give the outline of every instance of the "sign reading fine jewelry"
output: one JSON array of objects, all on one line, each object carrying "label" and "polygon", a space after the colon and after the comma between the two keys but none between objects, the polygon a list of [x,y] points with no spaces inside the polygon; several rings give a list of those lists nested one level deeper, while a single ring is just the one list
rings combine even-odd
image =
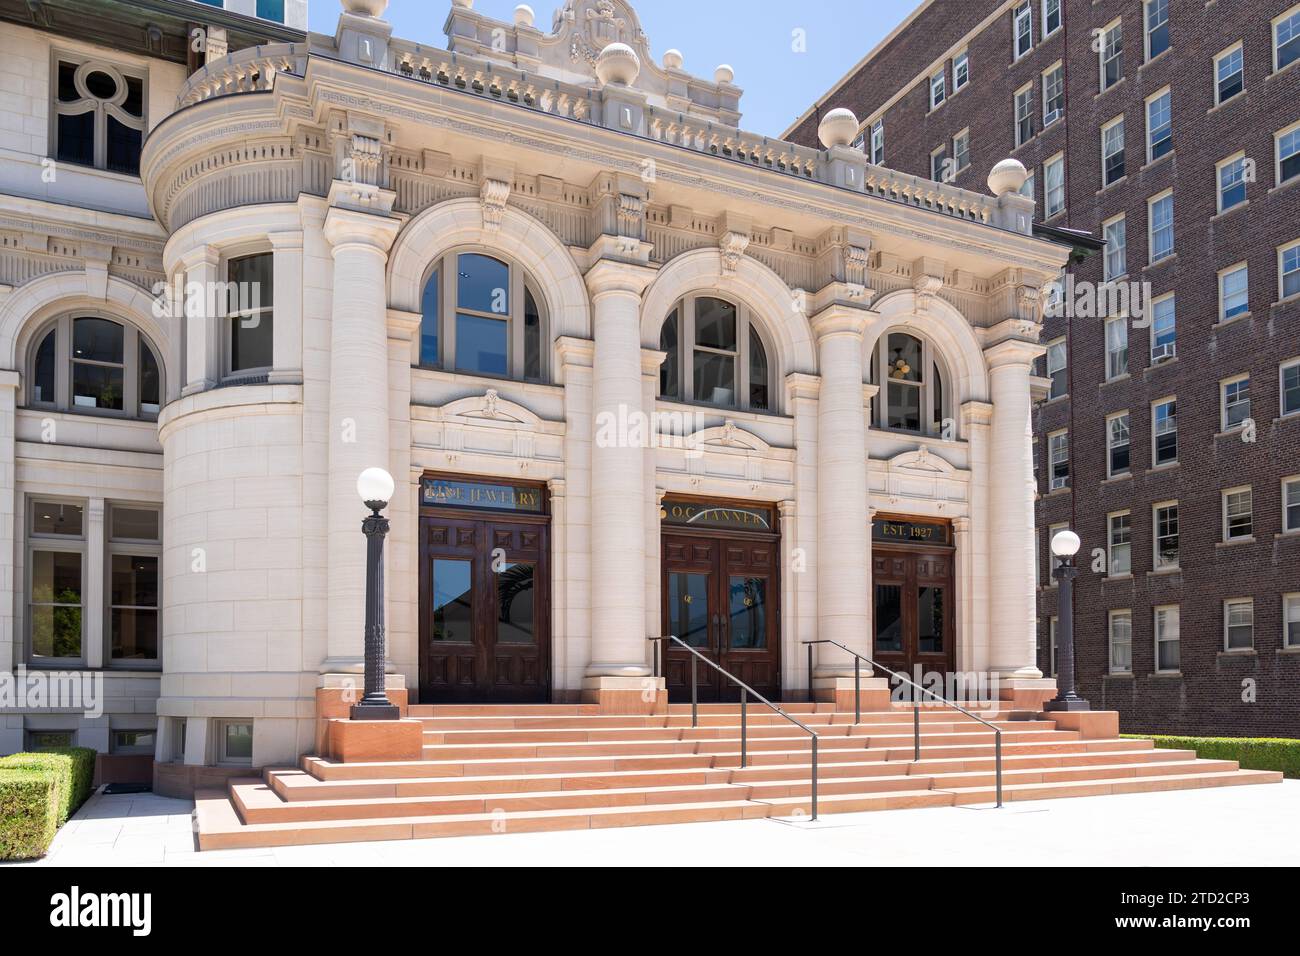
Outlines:
[{"label": "sign reading fine jewelry", "polygon": [[544,513],[544,496],[541,487],[425,476],[422,480],[421,502],[425,505],[540,514]]}]

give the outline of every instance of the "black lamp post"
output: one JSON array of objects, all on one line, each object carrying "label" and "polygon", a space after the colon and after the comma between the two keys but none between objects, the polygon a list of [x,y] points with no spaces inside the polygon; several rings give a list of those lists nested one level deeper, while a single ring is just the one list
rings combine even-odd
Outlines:
[{"label": "black lamp post", "polygon": [[367,540],[367,555],[364,654],[364,698],[350,708],[350,718],[354,720],[399,720],[399,708],[386,697],[385,672],[385,637],[383,607],[383,545],[390,523],[381,513],[391,499],[395,487],[393,478],[381,468],[369,468],[362,472],[357,483],[357,490],[362,500],[373,513],[363,520],[362,528]]},{"label": "black lamp post", "polygon": [[1072,561],[1080,546],[1080,539],[1072,530],[1066,530],[1058,533],[1051,541],[1051,550],[1059,563],[1052,573],[1059,583],[1058,602],[1058,674],[1057,678],[1058,690],[1057,696],[1044,704],[1044,711],[1090,711],[1089,702],[1077,696],[1075,689],[1075,665],[1073,635],[1073,581],[1078,572]]}]

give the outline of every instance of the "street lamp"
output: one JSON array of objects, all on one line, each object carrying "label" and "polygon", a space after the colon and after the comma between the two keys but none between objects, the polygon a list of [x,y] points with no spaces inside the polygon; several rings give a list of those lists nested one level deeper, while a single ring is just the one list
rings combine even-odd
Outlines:
[{"label": "street lamp", "polygon": [[1044,711],[1086,711],[1091,709],[1088,701],[1078,697],[1075,691],[1075,668],[1073,634],[1073,580],[1078,574],[1072,560],[1080,547],[1080,537],[1069,529],[1056,533],[1051,542],[1051,551],[1059,562],[1052,574],[1059,583],[1058,606],[1058,692],[1056,697],[1044,704]]},{"label": "street lamp", "polygon": [[364,654],[364,698],[349,709],[352,720],[399,720],[399,708],[391,703],[385,693],[385,641],[383,607],[383,544],[390,522],[380,513],[390,501],[395,487],[393,478],[383,468],[367,468],[357,479],[358,496],[373,513],[363,520],[362,528],[367,540],[367,555]]}]

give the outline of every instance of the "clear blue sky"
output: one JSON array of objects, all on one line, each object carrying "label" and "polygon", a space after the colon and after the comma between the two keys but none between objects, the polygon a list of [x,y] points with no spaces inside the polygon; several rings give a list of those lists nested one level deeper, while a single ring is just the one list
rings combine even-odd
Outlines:
[{"label": "clear blue sky", "polygon": [[[912,11],[921,0],[640,0],[632,2],[658,61],[666,49],[678,48],[683,54],[687,71],[710,78],[716,65],[727,62],[735,69],[735,83],[744,89],[742,126],[747,130],[775,137]],[[451,0],[392,0],[384,18],[393,24],[395,36],[445,47],[442,29]],[[337,0],[309,0],[309,24],[313,31],[334,34],[340,6]],[[510,23],[518,0],[475,0],[475,10]],[[549,32],[553,13],[563,0],[532,0],[537,27]],[[794,30],[804,30],[806,53],[792,50]]]}]

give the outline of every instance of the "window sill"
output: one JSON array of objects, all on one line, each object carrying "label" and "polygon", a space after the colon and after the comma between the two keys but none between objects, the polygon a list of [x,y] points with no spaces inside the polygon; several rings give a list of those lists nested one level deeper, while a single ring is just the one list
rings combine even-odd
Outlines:
[{"label": "window sill", "polygon": [[1274,652],[1278,655],[1287,656],[1293,656],[1300,655],[1300,646],[1292,646],[1278,649]]},{"label": "window sill", "polygon": [[1094,101],[1096,101],[1110,92],[1119,88],[1126,82],[1126,77],[1122,76],[1119,79],[1098,93],[1094,95]]},{"label": "window sill", "polygon": [[[1108,191],[1117,187],[1125,183],[1128,178],[1127,174],[1105,185],[1100,189],[1096,191],[1095,195],[1100,196]],[[1116,280],[1105,280],[1108,281],[1118,281]]]},{"label": "window sill", "polygon": [[1300,293],[1296,293],[1271,303],[1270,308],[1275,308],[1287,305],[1295,302],[1300,301]]},{"label": "window sill", "polygon": [[1131,378],[1131,374],[1127,372],[1104,380],[1100,384],[1104,386],[1124,382]]},{"label": "window sill", "polygon": [[1172,471],[1180,467],[1180,463],[1177,459],[1173,461],[1152,465],[1147,471],[1148,475]]},{"label": "window sill", "polygon": [[1297,183],[1300,183],[1300,175],[1296,175],[1287,180],[1279,183],[1270,189],[1267,195],[1272,195]]},{"label": "window sill", "polygon": [[1235,103],[1244,98],[1246,91],[1244,85],[1242,90],[1228,98],[1219,102],[1219,103],[1207,110],[1207,116],[1215,113],[1226,107]]},{"label": "window sill", "polygon": [[1256,538],[1252,535],[1225,540],[1215,543],[1215,548],[1226,548],[1241,545],[1247,545],[1256,543]]},{"label": "window sill", "polygon": [[1162,577],[1180,574],[1182,569],[1178,566],[1173,568],[1168,568],[1158,569],[1146,572],[1147,578],[1158,577]]},{"label": "window sill", "polygon": [[1265,84],[1270,83],[1300,66],[1300,60],[1295,60],[1286,66],[1278,70],[1273,71],[1265,77]]},{"label": "window sill", "polygon": [[1133,679],[1134,675],[1132,672],[1109,672],[1102,676],[1107,679]]},{"label": "window sill", "polygon": [[1232,206],[1226,209],[1222,209],[1215,215],[1210,218],[1209,222],[1214,223],[1218,222],[1235,212],[1247,208],[1251,202],[1247,199]]},{"label": "window sill", "polygon": [[1065,393],[1065,394],[1047,398],[1040,403],[1040,409],[1047,406],[1059,403],[1068,403],[1069,397],[1069,393]]},{"label": "window sill", "polygon": [[1122,574],[1117,574],[1107,575],[1102,578],[1102,583],[1105,584],[1113,581],[1118,582],[1131,582],[1134,576],[1130,573],[1124,573]]},{"label": "window sill", "polygon": [[1155,678],[1182,679],[1183,675],[1181,671],[1157,671],[1152,673],[1148,676]]},{"label": "window sill", "polygon": [[1049,491],[1046,497],[1050,498],[1050,497],[1068,494],[1073,490],[1067,485],[1049,490]]},{"label": "window sill", "polygon": [[1127,481],[1131,481],[1133,477],[1131,472],[1110,476],[1102,480],[1101,483],[1103,486],[1117,484]]},{"label": "window sill", "polygon": [[1240,436],[1245,429],[1245,425],[1239,425],[1230,429],[1216,433],[1214,437],[1216,440],[1226,438],[1235,438]]},{"label": "window sill", "polygon": [[[685,409],[700,410],[711,410],[715,413],[741,421],[775,420],[780,421],[792,421],[794,416],[787,416],[769,411],[730,407],[673,398],[656,397],[655,402],[657,406],[678,406]],[[548,388],[562,388],[562,386],[544,386]],[[542,383],[527,383],[540,385]]]},{"label": "window sill", "polygon": [[1273,534],[1274,540],[1300,539],[1300,529],[1293,529]]},{"label": "window sill", "polygon": [[1161,360],[1150,365],[1142,371],[1145,377],[1155,370],[1178,364],[1177,356],[1173,357]]},{"label": "window sill", "polygon": [[1139,66],[1138,71],[1140,74],[1149,67],[1159,63],[1165,58],[1172,53],[1174,47],[1170,46],[1154,57],[1147,60]]},{"label": "window sill", "polygon": [[1224,650],[1216,653],[1217,659],[1244,658],[1254,658],[1258,656],[1257,651],[1253,648],[1246,648],[1244,649]]},{"label": "window sill", "polygon": [[1273,424],[1278,424],[1295,420],[1300,420],[1300,411],[1289,412],[1273,419]]},{"label": "window sill", "polygon": [[1176,261],[1178,257],[1176,252],[1165,256],[1158,260],[1149,263],[1143,267],[1143,273]]},{"label": "window sill", "polygon": [[1210,326],[1212,330],[1217,330],[1247,319],[1251,318],[1252,314],[1249,310],[1227,318],[1220,319]]},{"label": "window sill", "polygon": [[1167,161],[1171,161],[1176,153],[1176,149],[1171,149],[1170,151],[1160,156],[1150,160],[1143,166],[1139,169],[1139,173],[1145,173],[1154,168]]}]

